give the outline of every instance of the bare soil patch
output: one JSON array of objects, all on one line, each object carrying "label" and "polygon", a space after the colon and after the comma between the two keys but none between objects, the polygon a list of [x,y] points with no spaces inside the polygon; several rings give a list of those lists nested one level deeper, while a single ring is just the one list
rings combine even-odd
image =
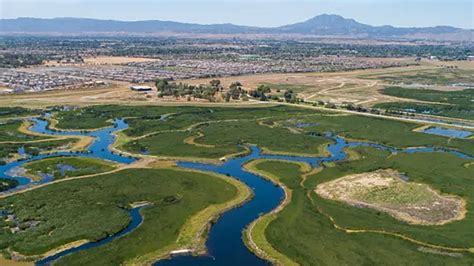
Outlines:
[{"label": "bare soil patch", "polygon": [[401,179],[405,177],[395,170],[387,169],[372,172],[345,176],[329,182],[319,184],[316,189],[317,194],[323,198],[340,201],[358,207],[367,207],[388,213],[395,218],[412,224],[435,225],[444,224],[453,221],[463,219],[465,214],[465,203],[463,199],[456,196],[442,195],[425,184],[411,182]]}]

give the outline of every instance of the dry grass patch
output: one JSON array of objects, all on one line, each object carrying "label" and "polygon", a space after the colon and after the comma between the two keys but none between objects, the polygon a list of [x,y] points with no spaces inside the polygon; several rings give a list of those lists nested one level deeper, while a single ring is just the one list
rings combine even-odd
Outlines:
[{"label": "dry grass patch", "polygon": [[412,224],[435,225],[445,224],[452,221],[464,219],[465,213],[465,201],[459,197],[455,196],[442,195],[425,184],[404,181],[401,174],[394,170],[385,169],[372,172],[345,176],[329,182],[319,184],[316,189],[316,193],[323,198],[341,201],[357,207],[366,207],[375,209],[389,214],[395,218]]}]

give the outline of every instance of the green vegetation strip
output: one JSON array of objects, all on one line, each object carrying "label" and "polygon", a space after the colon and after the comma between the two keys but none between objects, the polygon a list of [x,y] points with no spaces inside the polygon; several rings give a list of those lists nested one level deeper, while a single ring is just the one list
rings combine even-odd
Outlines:
[{"label": "green vegetation strip", "polygon": [[31,176],[35,176],[40,179],[42,175],[49,175],[53,176],[55,180],[64,178],[73,177],[96,174],[111,171],[117,168],[117,165],[114,163],[93,158],[77,157],[55,157],[27,163],[24,167],[27,171],[27,174]]},{"label": "green vegetation strip", "polygon": [[38,113],[38,111],[36,110],[23,108],[21,107],[0,107],[0,119],[7,119],[12,118],[23,117],[33,115],[37,115]]},{"label": "green vegetation strip", "polygon": [[[246,245],[257,255],[262,258],[270,261],[278,265],[298,265],[298,264],[274,248],[268,241],[265,235],[265,231],[269,224],[277,218],[278,213],[282,210],[291,202],[292,190],[287,187],[280,181],[280,177],[274,174],[259,169],[259,166],[268,162],[271,163],[281,163],[286,164],[287,162],[275,160],[268,160],[262,159],[260,160],[254,160],[244,165],[245,169],[253,173],[261,176],[273,182],[283,188],[285,194],[285,198],[281,204],[273,211],[260,217],[249,225],[245,232]],[[293,163],[299,165],[301,171],[307,172],[311,170],[310,166],[304,163],[297,163]]]}]

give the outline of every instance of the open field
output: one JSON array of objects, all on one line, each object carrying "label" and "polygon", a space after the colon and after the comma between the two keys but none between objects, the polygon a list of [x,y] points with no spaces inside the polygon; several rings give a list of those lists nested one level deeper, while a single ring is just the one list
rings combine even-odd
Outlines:
[{"label": "open field", "polygon": [[[387,101],[396,100],[396,98],[381,94],[377,91],[383,87],[381,82],[374,80],[369,80],[358,77],[360,75],[377,75],[383,73],[389,73],[402,71],[415,71],[421,69],[432,69],[433,66],[424,66],[414,66],[399,68],[378,69],[328,73],[301,73],[279,74],[268,74],[228,77],[221,78],[222,84],[226,86],[235,81],[240,81],[246,89],[253,89],[261,84],[265,84],[272,88],[272,94],[278,94],[276,90],[285,90],[290,89],[299,93],[299,97],[309,101],[317,101],[315,100],[327,101],[336,103],[351,102],[358,104],[370,104]],[[183,80],[183,82],[196,85],[199,84],[207,84],[211,79],[198,79],[196,80]]]},{"label": "open field", "polygon": [[283,188],[285,194],[285,198],[278,207],[271,212],[260,217],[251,224],[246,229],[244,237],[247,244],[254,253],[263,258],[277,265],[299,265],[284,254],[281,253],[273,247],[266,237],[265,232],[266,229],[270,223],[277,219],[279,213],[290,204],[292,200],[293,190],[280,180],[283,175],[275,172],[262,170],[264,165],[274,165],[281,164],[283,169],[291,164],[291,166],[298,165],[299,167],[298,171],[307,173],[312,170],[308,164],[294,162],[290,163],[285,161],[273,160],[258,159],[249,162],[243,166],[246,170],[270,180],[274,183]]},{"label": "open field", "polygon": [[115,118],[121,117],[126,119],[131,128],[124,131],[127,135],[135,137],[159,131],[174,130],[184,130],[196,125],[204,123],[217,121],[250,120],[262,119],[268,117],[288,117],[295,115],[311,114],[313,111],[287,106],[255,106],[251,105],[239,108],[224,108],[220,105],[194,106],[180,106],[174,105],[156,106],[150,105],[146,106],[111,105],[91,106],[83,108],[73,109],[65,112],[61,112],[54,117],[59,121],[55,126],[62,129],[91,129],[105,127],[111,125],[110,121]]},{"label": "open field", "polygon": [[346,176],[340,178],[326,183],[319,184],[316,189],[317,194],[324,198],[341,201],[353,206],[371,208],[385,212],[400,220],[415,224],[437,225],[463,219],[465,210],[464,209],[465,204],[461,198],[450,196],[441,195],[425,184],[414,183],[407,181],[403,181],[401,174],[393,170],[386,169],[373,172]]}]

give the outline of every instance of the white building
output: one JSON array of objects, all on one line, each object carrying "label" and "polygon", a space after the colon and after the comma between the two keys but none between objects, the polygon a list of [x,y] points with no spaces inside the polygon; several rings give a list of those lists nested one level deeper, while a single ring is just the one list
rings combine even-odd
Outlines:
[{"label": "white building", "polygon": [[137,91],[141,92],[152,91],[152,87],[147,86],[143,86],[133,85],[135,86],[130,86],[130,89],[133,91]]}]

